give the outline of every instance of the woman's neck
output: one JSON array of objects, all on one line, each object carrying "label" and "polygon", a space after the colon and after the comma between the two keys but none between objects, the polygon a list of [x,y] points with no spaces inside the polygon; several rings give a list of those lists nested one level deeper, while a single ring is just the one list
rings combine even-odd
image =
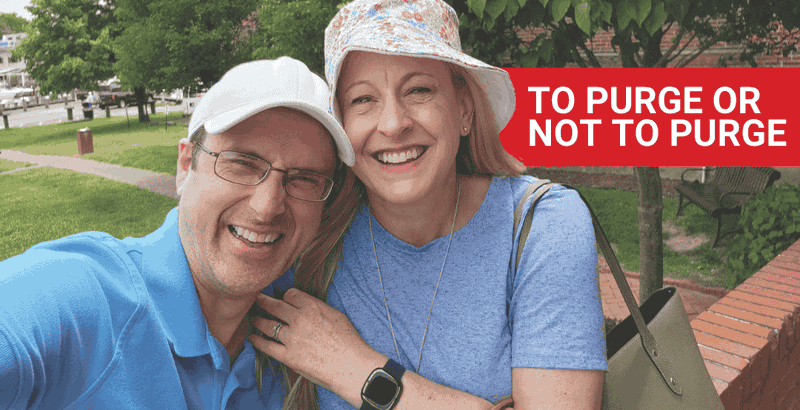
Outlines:
[{"label": "woman's neck", "polygon": [[[449,235],[452,229],[455,210],[459,195],[458,176],[454,175],[451,179],[443,184],[442,188],[416,201],[408,203],[401,203],[391,202],[371,193],[367,192],[371,213],[384,228],[397,238],[417,247],[421,247],[440,237]],[[464,195],[463,188],[461,194]]]}]

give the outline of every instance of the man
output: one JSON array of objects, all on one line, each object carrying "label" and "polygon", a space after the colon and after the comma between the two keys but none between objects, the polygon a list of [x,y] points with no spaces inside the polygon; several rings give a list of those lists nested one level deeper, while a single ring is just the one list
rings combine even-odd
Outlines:
[{"label": "man", "polygon": [[352,166],[353,151],[343,130],[327,111],[329,92],[324,82],[296,60],[285,57],[272,61],[254,61],[233,68],[201,99],[190,121],[189,138],[180,141],[176,181],[181,199],[160,228],[144,238],[116,239],[104,233],[88,232],[37,245],[22,254],[0,262],[0,408],[230,409],[237,408],[282,408],[283,386],[272,365],[264,370],[261,390],[257,388],[254,372],[254,350],[248,339],[251,319],[246,315],[261,291],[272,295],[273,287],[287,289],[292,283],[291,265],[316,237],[321,217],[333,194],[334,181],[344,177],[344,168],[336,157]]}]

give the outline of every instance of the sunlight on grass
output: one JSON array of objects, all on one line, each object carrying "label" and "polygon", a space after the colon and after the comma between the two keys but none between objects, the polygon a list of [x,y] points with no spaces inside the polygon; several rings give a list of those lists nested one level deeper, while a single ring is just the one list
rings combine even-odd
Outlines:
[{"label": "sunlight on grass", "polygon": [[0,260],[19,254],[34,244],[89,230],[106,232],[118,238],[144,236],[159,227],[168,211],[177,205],[177,200],[126,184],[91,175],[49,168],[39,168],[1,176],[4,199],[0,208],[0,220],[5,221],[0,228]]},{"label": "sunlight on grass", "polygon": [[26,162],[19,162],[11,161],[3,159],[0,159],[0,172],[2,172],[28,167],[34,165]]},{"label": "sunlight on grass", "polygon": [[[585,196],[597,215],[598,219],[610,241],[617,248],[616,255],[624,269],[639,272],[639,238],[637,210],[638,200],[636,192],[584,187],[576,188]],[[664,245],[664,277],[685,278],[710,286],[724,286],[726,274],[723,270],[725,247],[736,234],[729,234],[721,243],[718,248],[711,248],[711,240],[693,250],[677,252]],[[664,198],[662,219],[671,222],[685,231],[685,235],[695,235],[702,234],[713,240],[716,227],[716,221],[696,206],[685,206],[681,216],[673,221],[678,205],[678,198]],[[665,231],[663,239],[669,238]]]},{"label": "sunlight on grass", "polygon": [[[131,126],[127,125],[124,117],[114,117],[96,119],[88,122],[66,123],[34,127],[13,129],[9,135],[1,140],[0,149],[5,148],[17,150],[31,154],[46,155],[72,156],[78,154],[77,141],[77,130],[88,126],[92,132],[94,152],[83,156],[83,158],[175,175],[179,140],[186,136],[187,128],[186,124],[168,125],[165,130],[164,125],[152,124],[139,124],[137,118],[131,118]],[[164,121],[164,114],[157,114],[151,117],[154,122]],[[170,113],[170,120],[179,118],[181,113]]]}]

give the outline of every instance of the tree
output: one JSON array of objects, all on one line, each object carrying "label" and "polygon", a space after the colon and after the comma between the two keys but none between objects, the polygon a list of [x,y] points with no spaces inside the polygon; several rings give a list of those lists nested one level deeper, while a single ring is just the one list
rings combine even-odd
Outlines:
[{"label": "tree", "polygon": [[25,32],[29,23],[26,19],[23,18],[16,15],[16,13],[0,13],[0,34],[9,34]]},{"label": "tree", "polygon": [[324,38],[322,34],[330,21],[345,1],[335,0],[283,0],[275,1],[269,0],[264,2],[258,13],[259,28],[252,39],[253,45],[253,57],[257,59],[273,59],[284,55],[292,57],[305,63],[311,71],[322,75],[324,68]]},{"label": "tree", "polygon": [[28,8],[34,18],[29,24],[26,31],[28,35],[13,52],[15,58],[24,57],[28,74],[38,82],[42,94],[68,92],[77,88],[90,90],[98,88],[97,82],[113,76],[112,68],[115,57],[111,47],[111,26],[114,20],[112,12],[114,1],[56,0],[33,0],[33,5]]},{"label": "tree", "polygon": [[[250,59],[250,51],[237,48],[236,38],[237,30],[257,6],[257,0],[232,1],[222,0],[198,2],[191,0],[116,0],[115,14],[120,28],[120,33],[113,43],[117,58],[114,68],[124,87],[132,88],[137,94],[137,100],[142,101],[139,97],[140,92],[144,95],[145,90],[170,90],[176,88],[187,88],[199,85],[209,87],[218,81],[225,72],[234,66]],[[145,120],[143,110],[140,106],[140,120]]]},{"label": "tree", "polygon": [[[684,67],[712,46],[720,42],[739,43],[744,46],[738,58],[755,66],[754,55],[765,50],[786,53],[796,50],[796,42],[770,36],[778,26],[792,34],[800,25],[800,4],[795,0],[767,0],[755,2],[746,0],[537,0],[467,0],[466,2],[450,1],[461,17],[460,33],[462,41],[475,57],[498,66],[545,67],[561,67],[572,64],[582,67],[601,67],[600,61],[586,44],[598,30],[614,32],[612,43],[624,67]],[[661,226],[661,180],[657,168],[641,167],[635,169],[639,199],[640,259],[640,298],[642,302],[663,285],[663,250]],[[674,26],[679,28],[668,49],[661,50],[661,39]],[[523,44],[518,35],[520,29],[532,31],[533,39]],[[695,38],[700,46],[688,51],[685,45]]]}]

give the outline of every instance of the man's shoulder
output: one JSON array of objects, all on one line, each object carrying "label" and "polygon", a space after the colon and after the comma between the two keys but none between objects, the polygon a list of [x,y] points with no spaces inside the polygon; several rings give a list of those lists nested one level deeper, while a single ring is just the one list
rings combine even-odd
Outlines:
[{"label": "man's shoulder", "polygon": [[141,301],[144,288],[138,268],[128,253],[128,247],[120,240],[106,233],[98,232],[86,232],[35,245],[23,253],[0,262],[0,291],[2,295],[0,303],[7,310],[14,299],[19,302],[37,300],[43,303],[47,299],[47,305],[75,306],[76,301],[82,301],[77,305],[92,304],[96,306],[105,305],[111,308],[118,309],[119,313],[134,310]]}]

